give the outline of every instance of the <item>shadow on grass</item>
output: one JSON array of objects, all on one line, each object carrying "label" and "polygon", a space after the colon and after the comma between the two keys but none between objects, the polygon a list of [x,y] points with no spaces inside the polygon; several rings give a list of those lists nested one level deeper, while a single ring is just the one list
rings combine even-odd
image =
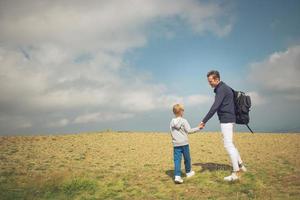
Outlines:
[{"label": "shadow on grass", "polygon": [[167,170],[165,171],[166,175],[167,175],[171,178],[173,179],[174,175],[174,170]]},{"label": "shadow on grass", "polygon": [[195,163],[192,165],[197,166],[201,166],[201,168],[202,168],[200,172],[208,171],[212,172],[213,171],[217,171],[221,170],[226,171],[231,171],[232,169],[232,167],[231,166],[226,164],[212,163]]},{"label": "shadow on grass", "polygon": [[[200,172],[209,171],[211,172],[216,171],[221,171],[219,170],[226,171],[231,171],[232,169],[232,167],[231,166],[226,164],[212,163],[195,163],[191,165],[197,166],[201,166],[201,168],[202,168]],[[167,175],[171,178],[173,179],[174,175],[174,170],[166,170],[165,173]]]}]

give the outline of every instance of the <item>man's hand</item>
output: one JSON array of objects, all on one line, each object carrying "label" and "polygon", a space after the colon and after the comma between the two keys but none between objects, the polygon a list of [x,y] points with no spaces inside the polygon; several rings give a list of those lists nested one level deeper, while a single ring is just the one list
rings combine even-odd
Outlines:
[{"label": "man's hand", "polygon": [[203,122],[202,122],[197,126],[201,129],[203,129],[205,127],[205,123]]}]

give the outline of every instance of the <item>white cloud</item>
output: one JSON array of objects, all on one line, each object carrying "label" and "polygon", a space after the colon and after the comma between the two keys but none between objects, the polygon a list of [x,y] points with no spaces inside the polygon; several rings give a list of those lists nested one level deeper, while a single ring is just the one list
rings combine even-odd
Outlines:
[{"label": "white cloud", "polygon": [[63,127],[68,125],[69,124],[69,120],[64,118],[65,119],[61,119],[57,121],[53,122],[49,122],[48,125],[50,127]]},{"label": "white cloud", "polygon": [[[161,1],[157,0],[105,1],[18,1],[0,1],[0,4],[0,98],[1,116],[7,116],[12,119],[18,119],[14,123],[26,124],[22,127],[32,127],[40,119],[39,115],[51,116],[45,124],[51,127],[61,127],[70,125],[74,122],[81,123],[103,120],[125,119],[132,116],[136,113],[157,109],[169,108],[174,102],[182,101],[189,105],[197,105],[206,101],[206,97],[202,96],[180,97],[169,93],[165,86],[153,83],[145,77],[145,73],[131,68],[124,58],[124,53],[133,49],[147,44],[147,38],[152,34],[151,25],[157,22],[170,23],[178,19],[187,24],[197,35],[209,32],[219,36],[224,36],[230,32],[232,23],[228,18],[228,13],[217,3],[204,3],[194,0],[175,1],[169,0]],[[173,30],[165,29],[162,35],[170,35],[175,38]],[[94,110],[104,110],[100,113]],[[73,117],[67,115],[71,112]],[[1,120],[1,126],[5,121]]]},{"label": "white cloud", "polygon": [[256,106],[261,105],[265,103],[266,103],[266,98],[262,96],[262,95],[255,91],[252,91],[245,93],[251,97],[251,102],[253,106]]},{"label": "white cloud", "polygon": [[205,95],[191,95],[185,98],[185,104],[189,106],[195,106],[203,104],[209,102],[210,99],[211,101],[211,98]]},{"label": "white cloud", "polygon": [[[14,131],[20,129],[27,129],[32,127],[32,123],[27,119],[23,117],[12,115],[5,115],[1,114],[0,117],[0,122],[2,131],[3,130],[9,130]],[[2,134],[7,134],[4,132],[2,132]]]},{"label": "white cloud", "polygon": [[92,113],[84,114],[79,116],[74,119],[73,123],[78,124],[96,122],[114,121],[116,121],[130,118],[134,116],[132,113],[110,113],[94,112],[96,113]]},{"label": "white cloud", "polygon": [[186,96],[168,95],[164,95],[157,98],[156,97],[155,105],[156,103],[156,108],[166,108],[170,109],[172,108],[174,104],[179,103],[183,104],[185,106],[198,106],[207,103],[211,100],[211,98],[210,96],[202,95],[190,95]]},{"label": "white cloud", "polygon": [[285,51],[280,52],[276,52],[272,54],[262,61],[250,64],[250,73],[248,77],[253,84],[256,85],[256,91],[249,93],[253,100],[254,105],[260,105],[269,102],[275,103],[276,102],[282,106],[280,102],[285,101],[283,102],[290,101],[296,102],[300,100],[300,78],[299,80],[300,72],[300,45],[297,45],[290,47]]},{"label": "white cloud", "polygon": [[252,81],[258,85],[264,90],[269,92],[281,94],[282,93],[286,93],[293,96],[298,96],[300,91],[300,78],[299,80],[300,72],[300,45],[299,45],[288,48],[286,51],[280,52],[276,52],[271,55],[266,59],[260,62],[254,63],[250,65],[251,69],[249,77],[251,81]]},{"label": "white cloud", "polygon": [[[232,24],[228,15],[230,12],[224,9],[224,5],[213,3],[204,3],[194,0],[180,0],[175,2],[171,0],[139,0],[119,1],[115,0],[105,1],[87,1],[83,2],[78,0],[70,1],[39,1],[35,0],[21,1],[11,1],[0,1],[0,10],[1,14],[0,18],[1,30],[0,35],[1,41],[8,44],[25,45],[41,44],[46,41],[50,43],[60,44],[66,47],[70,50],[78,50],[89,51],[97,49],[119,52],[135,47],[143,46],[146,42],[147,33],[145,35],[146,26],[158,20],[170,20],[176,18],[181,19],[189,24],[197,33],[201,33],[209,31],[219,35],[223,35],[228,33]],[[219,21],[226,21],[222,23]]]},{"label": "white cloud", "polygon": [[274,52],[261,61],[250,64],[249,77],[250,83],[253,90],[248,93],[251,97],[254,105],[253,110],[250,114],[251,122],[254,129],[268,131],[272,131],[276,132],[281,131],[295,131],[299,130],[299,117],[300,83],[299,79],[300,73],[300,45],[294,45],[283,51]]}]

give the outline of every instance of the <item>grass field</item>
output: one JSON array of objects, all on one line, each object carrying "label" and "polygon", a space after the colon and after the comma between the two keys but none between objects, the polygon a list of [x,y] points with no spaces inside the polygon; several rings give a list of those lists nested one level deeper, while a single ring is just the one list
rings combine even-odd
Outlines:
[{"label": "grass field", "polygon": [[300,199],[300,134],[253,134],[244,133],[235,135],[235,142],[240,151],[242,158],[246,162],[249,172],[243,174],[242,179],[235,183],[227,183],[223,181],[223,177],[229,174],[231,169],[228,157],[223,147],[221,135],[217,133],[198,133],[189,136],[193,168],[196,173],[195,177],[188,179],[184,179],[184,184],[176,185],[173,181],[173,171],[172,148],[170,135],[158,133],[134,133],[101,132],[97,133],[86,133],[70,135],[44,136],[0,136],[0,199],[83,199],[87,200],[100,199]]}]

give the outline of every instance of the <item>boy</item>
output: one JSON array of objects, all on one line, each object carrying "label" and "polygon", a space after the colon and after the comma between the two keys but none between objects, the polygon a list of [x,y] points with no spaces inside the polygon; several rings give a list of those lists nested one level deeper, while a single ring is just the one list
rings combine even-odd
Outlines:
[{"label": "boy", "polygon": [[183,153],[185,167],[186,175],[188,178],[194,176],[195,172],[191,170],[191,161],[189,149],[188,137],[188,133],[192,133],[200,130],[200,128],[199,127],[193,128],[191,128],[187,120],[183,118],[184,107],[180,104],[175,104],[173,107],[173,112],[175,116],[176,117],[172,119],[170,123],[170,128],[174,150],[174,162],[175,168],[174,172],[175,178],[175,183],[183,183],[183,179],[181,177],[181,161],[182,155]]}]

